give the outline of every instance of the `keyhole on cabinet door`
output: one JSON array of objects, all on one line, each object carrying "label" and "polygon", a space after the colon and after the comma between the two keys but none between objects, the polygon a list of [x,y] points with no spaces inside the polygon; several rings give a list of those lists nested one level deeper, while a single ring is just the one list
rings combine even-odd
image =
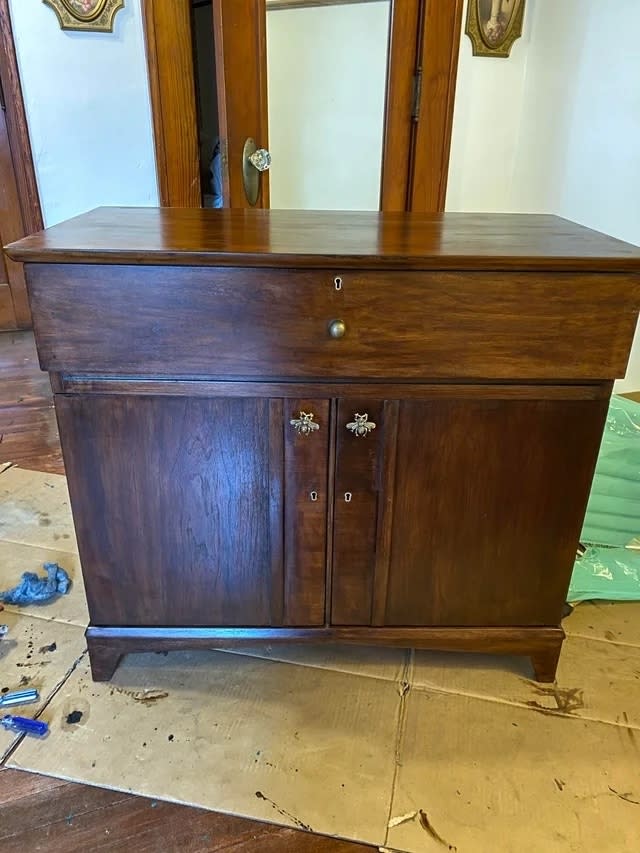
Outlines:
[{"label": "keyhole on cabinet door", "polygon": [[313,490],[312,490],[309,495],[310,499],[312,502],[316,502],[318,499],[318,495],[317,491]]},{"label": "keyhole on cabinet door", "polygon": [[345,492],[344,497],[345,502],[351,502],[352,498],[352,493],[350,492]]}]

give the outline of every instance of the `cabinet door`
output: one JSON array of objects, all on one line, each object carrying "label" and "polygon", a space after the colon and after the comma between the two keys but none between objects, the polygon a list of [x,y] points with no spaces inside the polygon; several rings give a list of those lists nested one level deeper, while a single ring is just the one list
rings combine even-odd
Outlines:
[{"label": "cabinet door", "polygon": [[[378,506],[383,463],[382,440],[383,400],[348,400],[342,399],[337,402],[337,421],[334,496],[332,593],[332,623],[340,625],[371,625],[371,611],[374,589],[374,563],[376,546]],[[365,423],[377,425],[361,435],[356,435],[348,425],[365,416]]]},{"label": "cabinet door", "polygon": [[[385,402],[374,430],[361,438],[348,431],[345,416],[337,423],[344,447],[336,475],[341,490],[349,490],[349,468],[368,455],[373,479],[360,495],[361,484],[354,481],[352,501],[346,503],[336,494],[335,530],[351,526],[355,540],[361,503],[366,502],[365,538],[369,546],[368,560],[355,548],[357,562],[350,560],[348,548],[334,552],[332,622],[344,625],[352,595],[357,595],[361,612],[370,614],[370,624],[392,626],[505,626],[558,624],[570,577],[608,403],[601,400],[484,399],[470,394],[468,398]],[[345,413],[360,411],[356,401],[345,401]]]},{"label": "cabinet door", "polygon": [[[282,400],[105,395],[57,396],[56,406],[92,623],[98,625],[264,626],[285,624],[284,515],[285,412]],[[286,585],[293,613],[312,624],[318,609],[324,614],[324,574],[319,585],[309,588],[318,577],[296,565],[296,582]],[[296,476],[296,454],[289,449],[290,476]],[[321,461],[326,473],[326,443]],[[322,457],[322,442],[316,452]],[[316,609],[303,603],[313,601]]]}]

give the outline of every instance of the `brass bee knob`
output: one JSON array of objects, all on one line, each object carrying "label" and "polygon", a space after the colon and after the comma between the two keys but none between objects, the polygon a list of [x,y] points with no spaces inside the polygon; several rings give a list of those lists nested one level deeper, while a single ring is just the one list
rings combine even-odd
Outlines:
[{"label": "brass bee knob", "polygon": [[300,410],[298,418],[290,419],[290,424],[299,435],[307,436],[320,429],[320,425],[314,420],[314,414],[310,412],[306,413]]},{"label": "brass bee knob", "polygon": [[337,339],[344,337],[346,330],[346,326],[343,320],[337,319],[330,322],[328,329],[329,333],[332,338]]},{"label": "brass bee knob", "polygon": [[366,437],[370,432],[376,428],[375,422],[369,421],[367,412],[364,414],[354,413],[354,421],[347,423],[346,428],[352,432],[356,437]]}]

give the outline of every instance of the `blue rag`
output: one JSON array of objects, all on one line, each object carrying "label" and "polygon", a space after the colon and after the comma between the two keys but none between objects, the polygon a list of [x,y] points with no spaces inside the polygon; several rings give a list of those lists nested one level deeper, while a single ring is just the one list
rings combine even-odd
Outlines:
[{"label": "blue rag", "polygon": [[13,588],[0,593],[0,602],[11,605],[23,606],[33,603],[44,603],[60,595],[68,594],[71,582],[67,572],[56,563],[45,563],[43,567],[47,573],[47,577],[43,578],[32,572],[23,573],[20,583]]}]

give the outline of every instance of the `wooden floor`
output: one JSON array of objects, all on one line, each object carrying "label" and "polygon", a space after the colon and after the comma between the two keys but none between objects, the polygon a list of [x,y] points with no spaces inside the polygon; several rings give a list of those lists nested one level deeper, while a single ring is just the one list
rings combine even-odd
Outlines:
[{"label": "wooden floor", "polygon": [[[373,848],[294,830],[183,806],[0,767],[0,851],[4,853],[42,851],[65,853],[69,851],[132,851],[138,853],[228,851],[237,853],[372,853]],[[0,462],[13,461],[22,467],[64,474],[48,377],[39,370],[32,334],[24,332],[0,332]]]},{"label": "wooden floor", "polygon": [[23,467],[55,473],[64,473],[48,375],[40,370],[32,334],[28,332],[0,332],[0,462],[11,461]]}]

